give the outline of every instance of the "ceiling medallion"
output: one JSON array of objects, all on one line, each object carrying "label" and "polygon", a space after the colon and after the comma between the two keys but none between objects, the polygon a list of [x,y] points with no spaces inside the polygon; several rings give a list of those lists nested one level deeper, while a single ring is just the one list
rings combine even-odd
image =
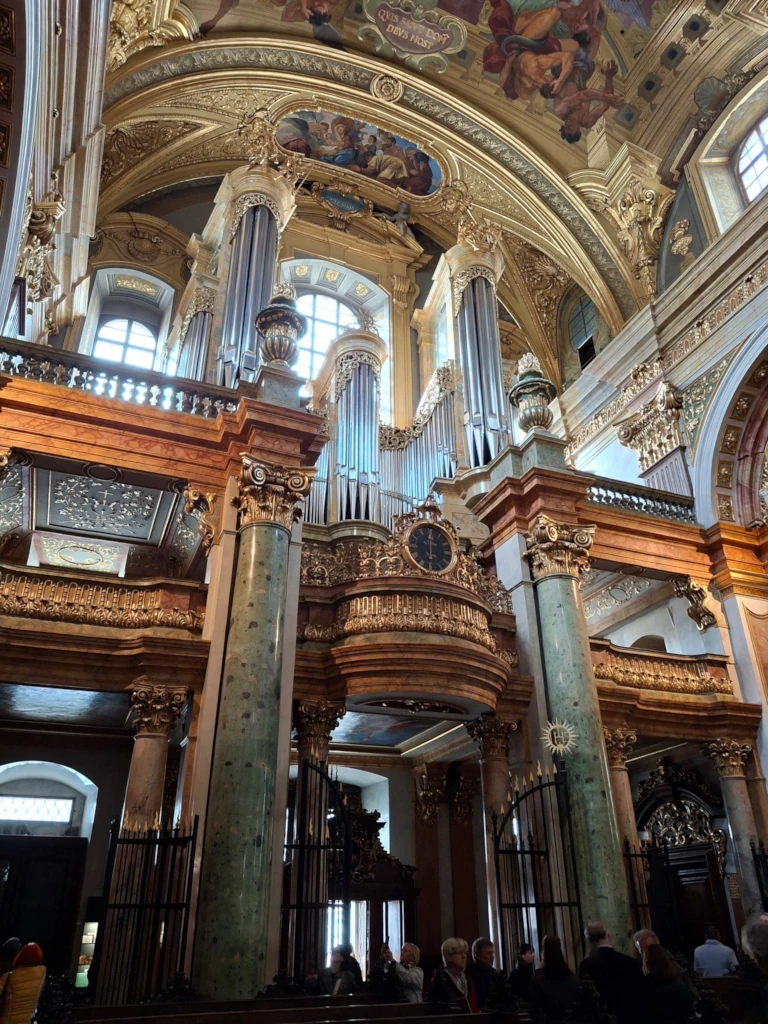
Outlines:
[{"label": "ceiling medallion", "polygon": [[551,754],[563,755],[576,749],[577,731],[568,722],[555,720],[547,723],[542,733],[542,741]]},{"label": "ceiling medallion", "polygon": [[404,90],[403,84],[391,75],[379,74],[371,81],[370,90],[375,98],[388,102],[396,102],[402,97]]}]

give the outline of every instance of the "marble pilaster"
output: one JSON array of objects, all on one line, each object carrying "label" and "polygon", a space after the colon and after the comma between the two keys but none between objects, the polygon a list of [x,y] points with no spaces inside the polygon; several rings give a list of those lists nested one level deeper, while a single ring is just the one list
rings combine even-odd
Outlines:
[{"label": "marble pilaster", "polygon": [[750,844],[758,839],[754,813],[750,800],[745,770],[748,757],[752,749],[751,744],[730,738],[718,738],[703,745],[702,750],[713,762],[720,778],[723,801],[726,811],[733,854],[736,865],[739,885],[744,913],[747,918],[762,911],[762,903],[758,881],[753,862]]},{"label": "marble pilaster", "polygon": [[278,735],[290,531],[300,503],[309,491],[310,477],[306,472],[263,463],[243,454],[238,503],[240,510],[239,541],[215,737],[197,921],[194,986],[205,999],[252,999],[266,986],[265,966],[270,908]]},{"label": "marble pilaster", "polygon": [[594,528],[557,522],[544,515],[538,515],[526,535],[527,557],[535,583],[550,722],[547,729],[551,745],[566,761],[575,860],[584,920],[604,920],[616,937],[617,945],[627,948],[631,931],[627,885],[612,796],[598,697],[592,666],[588,633],[580,592],[579,573],[589,566],[588,552],[593,540]]},{"label": "marble pilaster", "polygon": [[131,685],[131,706],[135,735],[122,818],[124,826],[136,831],[159,826],[163,797],[169,740],[179,719],[187,708],[188,688],[156,686],[144,678]]},{"label": "marble pilaster", "polygon": [[624,727],[614,729],[604,728],[604,736],[610,774],[611,785],[620,841],[628,840],[632,849],[639,850],[639,839],[629,776],[626,765],[626,760],[637,740],[636,732]]}]

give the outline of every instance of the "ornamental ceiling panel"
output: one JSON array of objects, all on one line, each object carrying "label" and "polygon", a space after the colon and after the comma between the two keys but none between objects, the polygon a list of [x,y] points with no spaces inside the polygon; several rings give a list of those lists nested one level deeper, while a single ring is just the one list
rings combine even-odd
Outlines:
[{"label": "ornamental ceiling panel", "polygon": [[197,122],[153,119],[149,119],[120,125],[108,131],[105,136],[101,172],[101,188],[105,189],[116,179],[124,175],[148,156],[168,147],[174,142],[199,130],[204,126]]}]

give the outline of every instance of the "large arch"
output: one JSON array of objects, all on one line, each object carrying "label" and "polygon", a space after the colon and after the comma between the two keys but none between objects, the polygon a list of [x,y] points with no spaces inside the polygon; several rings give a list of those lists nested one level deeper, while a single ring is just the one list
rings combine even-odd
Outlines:
[{"label": "large arch", "polygon": [[90,839],[93,827],[98,795],[98,786],[80,772],[60,763],[30,760],[0,764],[0,784],[25,780],[48,781],[63,784],[83,797],[85,802],[79,836]]}]

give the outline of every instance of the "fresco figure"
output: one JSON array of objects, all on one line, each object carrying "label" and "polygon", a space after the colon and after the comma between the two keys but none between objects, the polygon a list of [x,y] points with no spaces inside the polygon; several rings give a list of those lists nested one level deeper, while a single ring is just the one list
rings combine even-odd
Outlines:
[{"label": "fresco figure", "polygon": [[431,195],[441,184],[440,168],[429,155],[412,143],[390,132],[354,118],[325,111],[298,111],[280,121],[276,131],[276,141],[287,151],[360,174],[394,188],[400,188],[414,196]]},{"label": "fresco figure", "polygon": [[277,7],[285,4],[281,20],[288,23],[306,21],[310,26],[314,37],[319,41],[334,48],[343,50],[344,46],[340,34],[331,22],[338,0],[287,0],[271,0]]}]

